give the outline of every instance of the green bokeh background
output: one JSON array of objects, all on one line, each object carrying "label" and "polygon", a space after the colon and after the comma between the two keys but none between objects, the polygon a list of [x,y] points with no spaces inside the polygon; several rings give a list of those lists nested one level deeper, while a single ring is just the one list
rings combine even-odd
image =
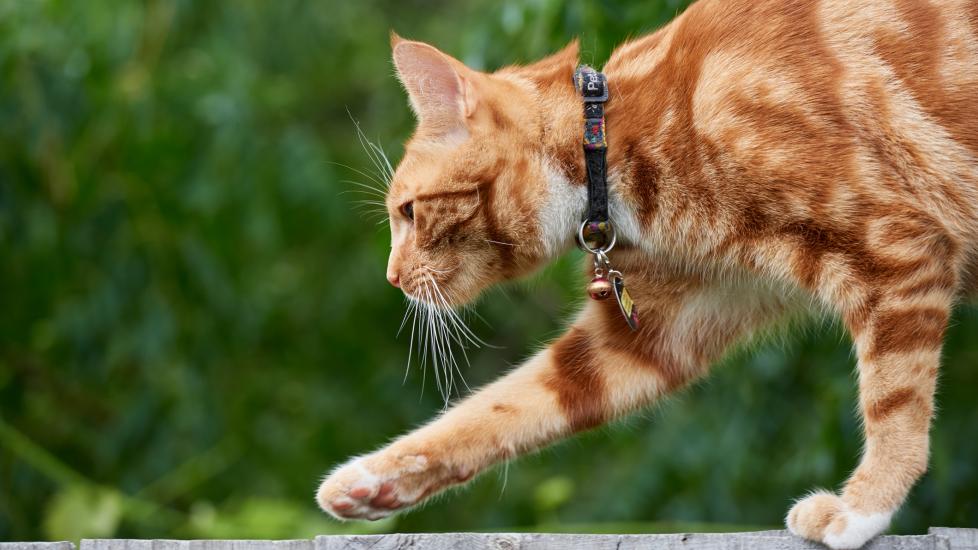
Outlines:
[{"label": "green bokeh background", "polygon": [[[370,525],[333,523],[316,509],[312,496],[321,474],[350,455],[370,450],[439,412],[442,404],[430,376],[424,381],[415,365],[404,380],[408,341],[396,335],[405,302],[383,279],[389,240],[385,229],[357,210],[353,181],[372,168],[357,139],[353,119],[396,161],[413,122],[389,61],[388,31],[434,43],[475,67],[489,69],[537,58],[580,36],[584,60],[600,66],[616,43],[665,23],[686,5],[677,1],[419,1],[0,0],[0,540],[100,537],[293,538],[321,533],[519,529],[639,532],[776,527],[793,499],[816,486],[833,487],[854,467],[860,448],[851,345],[838,327],[826,322],[728,359],[707,381],[652,410],[488,473],[469,487],[405,516]],[[950,333],[932,449],[932,468],[894,524],[897,532],[921,532],[929,525],[978,525],[978,407],[978,313],[964,306]],[[574,253],[531,281],[492,291],[477,308],[476,333],[500,349],[473,350],[464,373],[472,388],[491,380],[557,334],[582,297]]]}]

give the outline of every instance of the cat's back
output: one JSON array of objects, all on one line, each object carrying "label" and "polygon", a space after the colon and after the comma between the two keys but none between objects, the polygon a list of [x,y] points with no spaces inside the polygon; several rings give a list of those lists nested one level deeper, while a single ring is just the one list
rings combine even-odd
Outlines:
[{"label": "cat's back", "polygon": [[[700,0],[658,32],[626,44],[614,52],[605,67],[611,81],[621,81],[625,101],[655,122],[623,131],[672,132],[667,125],[691,127],[668,151],[718,144],[737,164],[737,173],[770,186],[763,173],[777,173],[780,181],[794,181],[793,188],[778,190],[799,195],[804,181],[812,201],[832,196],[839,203],[822,206],[845,209],[854,195],[869,196],[915,205],[978,249],[978,0]],[[678,163],[696,155],[676,153]],[[644,94],[638,81],[657,93]]]},{"label": "cat's back", "polygon": [[[691,91],[706,77],[715,79],[702,87],[721,88],[725,77],[743,77],[746,70],[759,77],[763,74],[783,77],[785,86],[799,85],[838,93],[843,92],[848,82],[864,83],[868,80],[882,80],[882,84],[893,85],[892,93],[905,92],[920,102],[954,102],[978,91],[978,0],[700,0],[660,31],[629,42],[616,49],[605,66],[605,71],[631,78],[671,78],[680,89]],[[976,109],[963,109],[956,113],[961,119],[976,120]],[[724,71],[710,66],[721,59]]]}]

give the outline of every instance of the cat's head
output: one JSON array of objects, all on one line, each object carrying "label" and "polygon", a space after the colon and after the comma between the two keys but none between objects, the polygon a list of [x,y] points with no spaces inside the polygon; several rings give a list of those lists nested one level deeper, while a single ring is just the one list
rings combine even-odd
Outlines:
[{"label": "cat's head", "polygon": [[554,187],[567,178],[551,157],[552,144],[575,138],[552,122],[580,116],[579,105],[560,96],[573,93],[572,73],[577,62],[577,42],[552,56],[527,67],[510,67],[491,74],[474,70],[432,46],[391,36],[395,68],[419,123],[393,176],[386,201],[391,227],[392,245],[387,272],[388,279],[411,297],[443,307],[459,305],[472,300],[488,285],[526,274],[543,263],[573,236],[573,217],[557,211]]}]

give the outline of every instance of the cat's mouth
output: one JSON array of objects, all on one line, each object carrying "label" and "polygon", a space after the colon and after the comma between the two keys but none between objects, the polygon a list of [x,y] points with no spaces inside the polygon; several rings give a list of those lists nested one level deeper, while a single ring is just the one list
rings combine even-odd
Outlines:
[{"label": "cat's mouth", "polygon": [[438,308],[451,309],[458,304],[454,293],[448,287],[453,269],[443,270],[422,266],[416,270],[412,276],[401,287],[406,297],[412,300],[426,303]]}]

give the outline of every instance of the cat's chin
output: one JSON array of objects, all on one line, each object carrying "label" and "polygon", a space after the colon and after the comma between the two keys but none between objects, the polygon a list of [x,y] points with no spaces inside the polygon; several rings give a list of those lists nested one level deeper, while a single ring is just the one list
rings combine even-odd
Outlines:
[{"label": "cat's chin", "polygon": [[464,295],[461,300],[454,293],[450,294],[443,291],[438,295],[434,294],[424,295],[418,292],[403,291],[404,296],[410,301],[423,307],[428,307],[440,310],[451,310],[471,304],[477,300],[479,293],[476,293],[467,298]]},{"label": "cat's chin", "polygon": [[[477,301],[483,290],[495,283],[491,280],[460,280],[454,277],[451,281],[443,280],[435,284],[412,284],[401,287],[402,292],[407,299],[415,303],[439,309],[446,310],[454,309],[465,306]],[[474,284],[458,284],[460,283],[476,283]]]}]

